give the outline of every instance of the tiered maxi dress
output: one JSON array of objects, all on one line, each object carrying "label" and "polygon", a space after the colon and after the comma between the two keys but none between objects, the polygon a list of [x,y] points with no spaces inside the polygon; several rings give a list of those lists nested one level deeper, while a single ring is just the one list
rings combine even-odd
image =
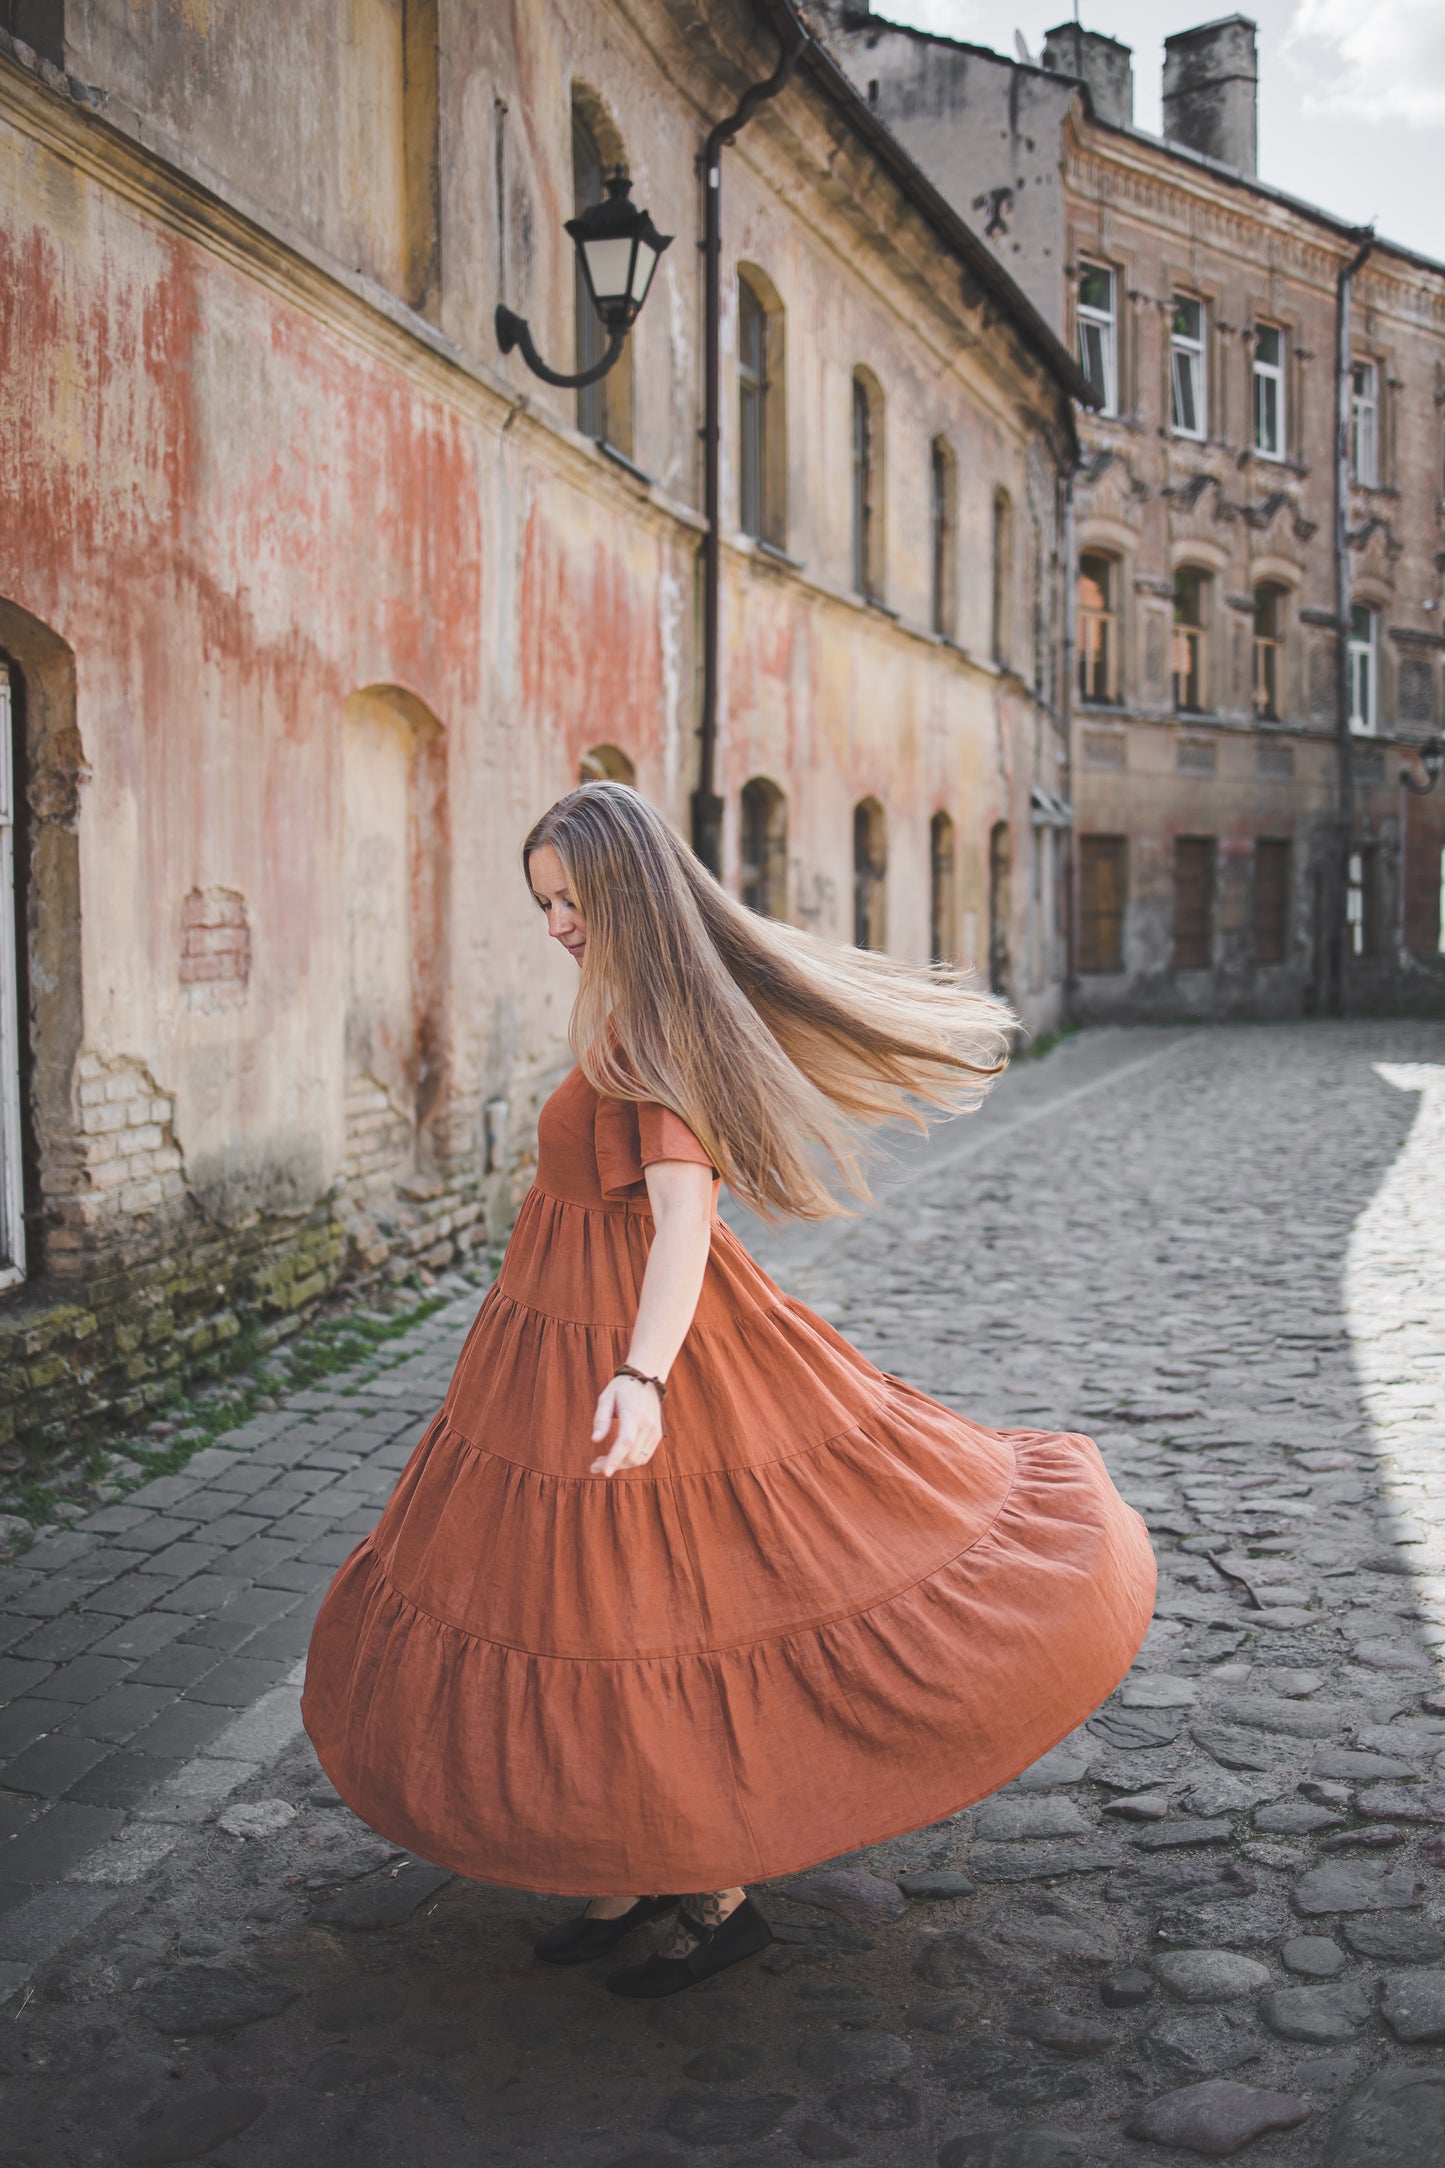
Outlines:
[{"label": "tiered maxi dress", "polygon": [[702,1890],[767,1879],[922,1826],[991,1793],[1069,1732],[1111,1692],[1131,1663],[1151,1615],[1155,1570],[1146,1532],[1085,1436],[983,1429],[871,1365],[823,1320],[778,1290],[716,1216],[701,1300],[669,1381],[665,1438],[651,1462],[607,1479],[589,1474],[596,1396],[627,1352],[652,1232],[642,1169],[656,1160],[708,1161],[692,1131],[664,1108],[600,1097],[575,1069],[542,1110],[537,1175],[444,1398],[381,1516],[338,1571],[313,1629],[302,1714],[322,1764],[345,1800],[376,1830],[433,1862],[484,1882],[560,1894]]}]

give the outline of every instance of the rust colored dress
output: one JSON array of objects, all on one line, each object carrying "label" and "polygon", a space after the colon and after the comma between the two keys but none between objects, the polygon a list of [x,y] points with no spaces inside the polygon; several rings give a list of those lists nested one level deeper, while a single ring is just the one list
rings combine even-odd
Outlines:
[{"label": "rust colored dress", "polygon": [[339,1569],[313,1629],[302,1715],[323,1766],[343,1797],[373,1828],[431,1861],[485,1882],[559,1894],[715,1889],[776,1876],[928,1824],[994,1791],[1069,1732],[1111,1692],[1131,1663],[1151,1615],[1155,1570],[1144,1524],[1116,1493],[1093,1443],[1083,1436],[983,1429],[872,1366],[820,1318],[779,1291],[716,1217],[703,1293],[669,1383],[665,1440],[648,1466],[594,1478],[590,1425],[598,1392],[626,1354],[652,1231],[642,1168],[659,1159],[708,1160],[691,1130],[665,1109],[600,1097],[575,1069],[541,1113],[538,1172],[444,1398],[375,1528]]}]

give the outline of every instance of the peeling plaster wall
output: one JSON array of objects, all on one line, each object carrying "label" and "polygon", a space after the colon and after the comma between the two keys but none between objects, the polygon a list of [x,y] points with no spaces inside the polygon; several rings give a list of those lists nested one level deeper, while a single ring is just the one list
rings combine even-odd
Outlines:
[{"label": "peeling plaster wall", "polygon": [[[506,1194],[527,1171],[536,1103],[564,1069],[573,967],[541,939],[515,856],[520,837],[598,743],[622,749],[646,792],[683,828],[696,766],[699,334],[695,159],[702,129],[757,61],[735,24],[659,0],[641,24],[613,8],[439,9],[435,331],[387,301],[406,268],[390,166],[363,174],[338,119],[294,129],[237,7],[134,10],[95,2],[68,20],[107,122],[0,58],[0,613],[69,656],[76,740],[65,812],[79,887],[51,910],[77,982],[45,1104],[37,1277],[0,1306],[16,1435],[53,1450],[86,1411],[139,1409],[244,1329],[275,1330],[340,1274],[439,1264],[505,1224]],[[1057,627],[1049,610],[1036,641],[1019,548],[1011,604],[1017,677],[989,662],[993,491],[1007,488],[1023,523],[1043,431],[1059,429],[1063,400],[998,316],[961,300],[957,267],[836,119],[798,92],[726,156],[723,469],[736,471],[735,263],[762,263],[787,307],[788,557],[763,561],[726,503],[718,782],[727,803],[726,877],[737,882],[741,785],[764,773],[788,799],[791,914],[832,938],[852,938],[852,806],[872,794],[887,812],[889,947],[914,959],[929,953],[929,818],[942,808],[957,824],[958,922],[972,956],[987,961],[989,831],[1013,822],[1015,996],[1038,1029],[1058,1020],[1063,955],[1029,899],[1029,790],[1067,788],[1060,732],[1028,688],[1052,685]],[[498,357],[490,320],[499,293],[526,310],[549,358],[571,360],[570,96],[580,85],[618,133],[643,202],[679,231],[632,342],[635,474],[577,435],[575,402]],[[850,594],[849,488],[852,369],[863,364],[884,390],[884,609]],[[957,642],[930,632],[929,445],[945,433],[959,462]],[[98,1084],[138,1076],[135,1152],[161,1156],[121,1178]],[[396,69],[401,9],[377,3],[358,54]],[[483,1104],[511,1105],[509,1165],[484,1165]],[[318,4],[291,31],[313,59],[338,19]],[[218,112],[240,83],[257,92],[255,113]],[[1041,540],[1047,582],[1057,575],[1051,499]],[[204,96],[181,95],[200,40]],[[285,208],[274,231],[256,211],[258,194]]]}]

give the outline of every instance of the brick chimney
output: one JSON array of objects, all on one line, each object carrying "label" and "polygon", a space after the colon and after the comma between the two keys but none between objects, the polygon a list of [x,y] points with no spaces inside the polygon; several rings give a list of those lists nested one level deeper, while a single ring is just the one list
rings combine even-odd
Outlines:
[{"label": "brick chimney", "polygon": [[1201,152],[1248,175],[1257,174],[1257,77],[1256,24],[1238,14],[1166,38],[1163,83],[1164,138]]},{"label": "brick chimney", "polygon": [[1041,63],[1045,69],[1082,80],[1088,90],[1095,115],[1103,121],[1129,127],[1133,121],[1132,49],[1103,34],[1084,30],[1071,21],[1045,33]]}]

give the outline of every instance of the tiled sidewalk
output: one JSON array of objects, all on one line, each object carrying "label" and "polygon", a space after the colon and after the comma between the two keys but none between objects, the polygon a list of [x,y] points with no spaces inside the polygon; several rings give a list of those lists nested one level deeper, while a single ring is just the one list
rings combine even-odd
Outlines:
[{"label": "tiled sidewalk", "polygon": [[418,1436],[440,1402],[482,1291],[459,1277],[439,1284],[453,1299],[378,1354],[219,1438],[185,1465],[38,1543],[0,1573],[0,1962],[0,1991],[10,1988],[171,1847],[166,1826],[200,1820],[296,1733],[303,1662],[314,1614],[336,1567],[374,1522]]}]

